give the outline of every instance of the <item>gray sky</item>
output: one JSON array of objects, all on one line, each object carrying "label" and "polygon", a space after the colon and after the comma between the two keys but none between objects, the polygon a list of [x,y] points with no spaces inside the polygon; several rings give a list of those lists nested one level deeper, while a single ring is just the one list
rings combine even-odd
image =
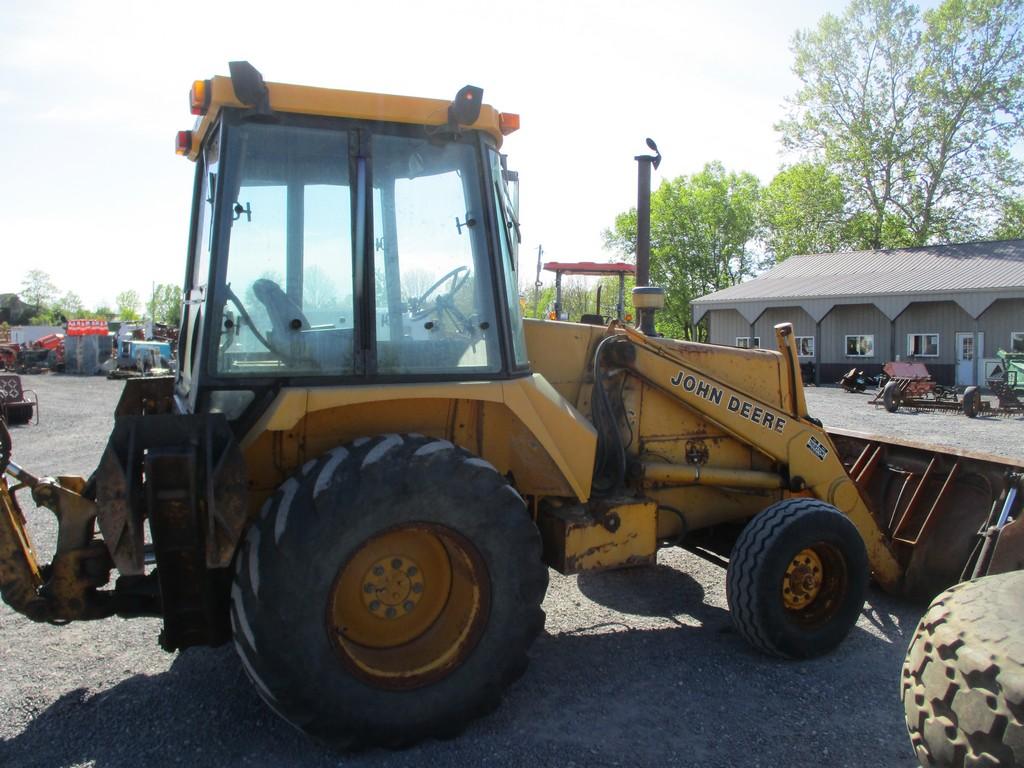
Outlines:
[{"label": "gray sky", "polygon": [[813,26],[826,10],[841,11],[843,2],[720,0],[705,2],[542,2],[522,0],[512,3],[345,2],[245,2],[189,4],[68,0],[6,0],[0,35],[0,137],[4,153],[0,205],[3,263],[0,292],[19,291],[24,274],[35,267],[49,272],[61,291],[75,290],[90,308],[131,287],[147,299],[152,282],[182,282],[194,164],[173,154],[174,134],[193,125],[186,100],[192,80],[227,74],[228,60],[249,59],[267,80],[448,99],[466,82],[484,87],[486,101],[502,111],[520,113],[523,127],[503,145],[521,179],[524,265],[531,265],[541,243],[547,260],[608,260],[599,236],[617,214],[635,204],[636,167],[632,156],[645,152],[644,137],[656,138],[665,159],[654,181],[695,172],[711,159],[770,181],[781,161],[773,125],[782,115],[784,99],[796,89],[788,43],[796,29]]}]

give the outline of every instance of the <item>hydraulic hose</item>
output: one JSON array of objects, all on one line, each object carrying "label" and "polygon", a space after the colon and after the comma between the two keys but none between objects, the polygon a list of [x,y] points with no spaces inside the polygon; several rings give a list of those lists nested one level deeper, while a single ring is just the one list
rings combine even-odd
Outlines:
[{"label": "hydraulic hose", "polygon": [[625,450],[611,403],[604,385],[605,376],[601,364],[601,357],[606,345],[619,339],[616,335],[610,335],[601,340],[595,349],[593,367],[594,380],[591,407],[593,421],[598,433],[597,460],[595,467],[593,488],[596,495],[608,495],[623,487],[626,471],[626,463]]}]

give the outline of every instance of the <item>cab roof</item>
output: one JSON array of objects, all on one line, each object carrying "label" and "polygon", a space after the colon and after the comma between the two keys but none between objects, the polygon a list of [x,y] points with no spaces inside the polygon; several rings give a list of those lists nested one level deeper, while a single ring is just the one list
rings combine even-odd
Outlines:
[{"label": "cab roof", "polygon": [[[433,126],[447,125],[450,101],[288,84],[266,82],[270,107],[275,112],[292,113]],[[230,77],[217,76],[205,83],[210,92],[207,111],[197,121],[192,133],[191,149],[185,154],[193,161],[197,158],[205,134],[216,121],[221,108],[247,108],[236,96]],[[501,114],[490,105],[484,104],[476,121],[468,128],[487,132],[500,148],[502,141]]]}]

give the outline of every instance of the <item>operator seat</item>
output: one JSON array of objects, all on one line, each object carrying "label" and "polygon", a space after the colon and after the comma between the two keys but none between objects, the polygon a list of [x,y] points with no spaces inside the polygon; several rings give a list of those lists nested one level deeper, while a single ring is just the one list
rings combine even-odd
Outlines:
[{"label": "operator seat", "polygon": [[253,293],[266,309],[271,325],[268,338],[275,352],[296,361],[311,358],[302,338],[301,331],[310,329],[311,325],[301,308],[287,295],[277,283],[270,279],[263,278],[255,280],[252,286]]}]

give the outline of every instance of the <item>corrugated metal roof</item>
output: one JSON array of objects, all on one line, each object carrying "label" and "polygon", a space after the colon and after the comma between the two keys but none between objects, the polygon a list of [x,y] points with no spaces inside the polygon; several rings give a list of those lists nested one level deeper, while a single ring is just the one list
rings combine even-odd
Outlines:
[{"label": "corrugated metal roof", "polygon": [[704,312],[710,304],[752,302],[777,299],[802,299],[882,296],[913,293],[919,294],[1012,289],[1024,289],[1024,240],[1006,240],[892,250],[862,251],[792,256],[757,278],[693,300]]}]

